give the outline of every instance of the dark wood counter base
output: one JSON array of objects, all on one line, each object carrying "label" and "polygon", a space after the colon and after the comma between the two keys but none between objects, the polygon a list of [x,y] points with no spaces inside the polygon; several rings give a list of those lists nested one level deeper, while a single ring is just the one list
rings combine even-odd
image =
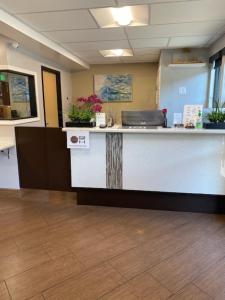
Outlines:
[{"label": "dark wood counter base", "polygon": [[110,206],[120,207],[135,208],[139,208],[159,210],[183,211],[188,212],[213,213],[225,214],[225,196],[215,195],[192,194],[172,193],[151,192],[135,191],[120,190],[100,189],[87,189],[75,189],[77,193],[78,205]]}]

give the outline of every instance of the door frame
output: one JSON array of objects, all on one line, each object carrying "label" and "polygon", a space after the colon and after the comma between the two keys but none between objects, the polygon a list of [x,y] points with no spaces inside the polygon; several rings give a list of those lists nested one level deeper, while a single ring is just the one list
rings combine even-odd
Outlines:
[{"label": "door frame", "polygon": [[61,129],[63,126],[63,116],[62,105],[62,101],[61,82],[61,75],[59,71],[43,66],[41,66],[42,84],[43,102],[44,116],[45,128],[47,124],[46,121],[45,102],[44,90],[44,86],[43,73],[45,71],[56,75],[56,82],[57,96],[57,100],[58,118],[58,125]]}]

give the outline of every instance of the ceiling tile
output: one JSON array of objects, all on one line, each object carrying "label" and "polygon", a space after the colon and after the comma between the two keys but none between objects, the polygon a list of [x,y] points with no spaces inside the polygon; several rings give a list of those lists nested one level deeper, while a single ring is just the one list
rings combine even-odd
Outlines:
[{"label": "ceiling tile", "polygon": [[[159,61],[159,54],[155,55],[149,54],[142,55],[138,55],[127,57],[110,57],[106,58],[97,56],[92,53],[88,52],[91,54],[85,57],[84,56],[84,60],[89,63],[107,63],[121,62],[150,62],[154,61],[155,62]],[[78,53],[77,51],[76,53]]]},{"label": "ceiling tile", "polygon": [[161,49],[159,48],[142,48],[138,49],[133,49],[133,53],[136,55],[159,55],[161,51]]},{"label": "ceiling tile", "polygon": [[97,28],[97,26],[93,19],[87,10],[72,10],[70,11],[64,11],[45,13],[23,14],[17,15],[20,19],[34,28],[39,31],[48,31],[61,30],[78,29]]},{"label": "ceiling tile", "polygon": [[9,11],[12,13],[25,13],[38,12],[51,11],[64,10],[73,9],[92,8],[112,6],[116,5],[114,0],[65,0],[61,1],[51,0],[16,0],[18,1],[12,0],[1,0],[0,2],[0,6]]},{"label": "ceiling tile", "polygon": [[90,64],[106,64],[121,63],[121,59],[116,57],[104,58],[103,56],[102,58],[96,57],[90,57],[87,59],[85,60]]},{"label": "ceiling tile", "polygon": [[85,58],[92,57],[102,57],[102,56],[99,52],[98,50],[91,50],[85,51],[81,50],[83,51],[73,51],[75,55],[76,55],[85,59]]},{"label": "ceiling tile", "polygon": [[194,1],[176,2],[156,4],[152,4],[150,12],[151,16],[150,17],[150,23],[153,24],[181,23],[188,22],[193,22],[213,20],[225,20],[225,0],[205,0],[203,1]]},{"label": "ceiling tile", "polygon": [[126,28],[126,31],[128,35],[128,38],[133,39],[145,38],[166,37],[178,36],[199,35],[213,35],[225,25],[225,21],[212,21],[210,22],[188,23],[175,24],[159,25],[153,25],[142,27],[132,27]]},{"label": "ceiling tile", "polygon": [[149,4],[150,2],[150,0],[118,0],[118,4],[121,6],[132,5],[138,5]]},{"label": "ceiling tile", "polygon": [[82,30],[60,31],[50,32],[46,32],[45,35],[50,38],[55,40],[56,41],[64,43],[79,42],[96,41],[119,40],[126,39],[126,36],[123,28],[108,28],[106,29],[98,29]]},{"label": "ceiling tile", "polygon": [[203,47],[206,45],[210,38],[210,36],[195,36],[191,37],[173,37],[169,42],[169,48],[177,48],[182,47],[180,48],[187,47]]},{"label": "ceiling tile", "polygon": [[132,48],[137,48],[135,49],[142,48],[163,48],[167,46],[168,42],[168,38],[154,38],[152,39],[131,39],[130,41]]},{"label": "ceiling tile", "polygon": [[127,40],[121,40],[119,41],[111,41],[93,42],[86,42],[78,43],[62,44],[64,47],[71,51],[88,50],[99,50],[118,49],[128,49],[130,48],[129,44]]},{"label": "ceiling tile", "polygon": [[166,2],[171,2],[188,1],[193,1],[191,0],[118,0],[118,4],[122,6],[125,5],[137,5],[157,3]]},{"label": "ceiling tile", "polygon": [[140,60],[144,61],[144,60],[146,61],[151,60],[149,61],[155,60],[159,60],[159,58],[160,54],[145,54],[143,55],[135,55],[133,58],[137,60],[137,59]]},{"label": "ceiling tile", "polygon": [[122,62],[129,63],[144,62],[158,62],[159,60],[159,56],[144,56],[138,57],[140,56],[136,56],[132,57],[125,57],[121,58]]}]

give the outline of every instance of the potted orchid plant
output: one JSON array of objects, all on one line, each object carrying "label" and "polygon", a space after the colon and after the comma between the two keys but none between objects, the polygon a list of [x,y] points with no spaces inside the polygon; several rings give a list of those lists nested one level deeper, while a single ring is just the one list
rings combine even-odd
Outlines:
[{"label": "potted orchid plant", "polygon": [[102,111],[102,100],[96,95],[91,95],[88,97],[81,97],[77,99],[77,103],[72,105],[69,111],[68,116],[70,120],[69,122],[66,122],[66,126],[69,127],[91,127],[95,126],[95,117],[96,113],[98,113]]}]

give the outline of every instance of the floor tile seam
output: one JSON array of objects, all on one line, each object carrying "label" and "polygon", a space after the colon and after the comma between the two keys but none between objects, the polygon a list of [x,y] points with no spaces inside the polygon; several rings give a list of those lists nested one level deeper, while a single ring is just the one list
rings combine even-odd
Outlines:
[{"label": "floor tile seam", "polygon": [[[142,273],[144,273],[150,271],[151,273],[151,269],[152,269],[157,266],[176,255],[180,253],[182,253],[182,251],[184,251],[187,246],[183,247],[185,248],[180,249],[174,253],[160,261],[159,263],[154,264],[146,269],[142,272],[142,271],[139,273],[128,279],[129,280],[133,279],[134,278]],[[120,275],[124,277],[124,275],[115,267],[111,264],[111,260],[116,258],[117,257],[118,257],[122,254],[119,254],[114,257],[107,260],[109,261],[106,262],[110,263],[110,264],[116,271],[120,273]],[[123,252],[123,256],[126,252],[128,252],[137,248],[141,246],[139,245],[131,249],[129,249]],[[125,278],[127,279],[126,276]]]},{"label": "floor tile seam", "polygon": [[82,271],[82,273],[86,271],[88,269],[85,265],[77,256],[73,251],[69,249],[71,252],[72,257],[74,257],[74,259],[75,259],[81,264],[84,269],[84,271]]},{"label": "floor tile seam", "polygon": [[[106,264],[104,263],[110,264],[110,265],[113,269],[119,273],[121,273],[113,267],[110,263],[110,260],[116,258],[116,257],[126,253],[127,252],[131,250],[136,248],[137,246],[134,247],[126,250],[124,250],[124,251],[120,253],[110,257],[111,258],[107,258],[102,261],[98,262],[97,263],[93,265],[88,267],[85,265],[84,264],[73,251],[74,251],[77,249],[71,250],[78,260],[80,262],[84,265],[87,271],[93,268],[100,266],[102,264]],[[119,275],[123,276],[122,274]]]},{"label": "floor tile seam", "polygon": [[[119,287],[127,284],[133,289],[131,285],[128,283],[138,277],[143,275],[149,271],[150,270],[145,270],[141,272],[130,278],[126,278],[122,273],[113,266],[112,266],[109,261],[110,266],[117,272],[122,276],[125,281],[122,284],[115,288],[111,291],[110,292],[111,292]],[[157,279],[151,274],[152,278],[156,281],[162,286],[169,292],[170,292],[167,287],[166,287]],[[139,297],[139,295],[138,295],[133,291],[135,295],[135,297]],[[108,292],[102,296],[100,297],[102,297],[107,294],[110,293]]]},{"label": "floor tile seam", "polygon": [[[67,222],[72,219],[68,219],[60,221],[50,224],[47,225],[51,228],[49,229],[52,230],[52,228],[50,227],[57,225],[57,226],[62,225],[62,223]],[[96,225],[94,224],[90,224],[89,226],[88,224],[86,228],[86,225],[83,229],[82,227],[82,230],[90,227]],[[80,229],[75,229],[75,231],[80,231]],[[72,220],[74,220],[73,218]]]},{"label": "floor tile seam", "polygon": [[[7,256],[0,257],[0,260],[4,260],[9,258],[11,256],[16,256],[14,255],[18,256],[16,255],[20,253],[17,252],[24,252],[34,250],[36,248],[42,248],[42,245],[37,245],[39,246],[35,246],[27,249],[22,250],[24,249],[20,249],[16,252]],[[44,248],[43,250],[48,257],[50,259],[46,261],[49,261],[51,259],[52,259],[45,250]],[[9,279],[7,278],[3,279],[5,280]],[[17,273],[16,275],[20,274],[21,273]],[[24,272],[23,270],[22,274]]]},{"label": "floor tile seam", "polygon": [[[32,231],[28,231],[30,232],[20,234],[20,235],[14,237],[16,245],[20,248],[18,249],[25,250],[30,249],[34,247],[23,248],[21,248],[21,247],[16,240],[18,238],[22,235],[26,234],[29,233],[27,234],[32,234]],[[48,242],[49,241],[43,241],[45,242],[40,242],[42,243],[38,245],[40,246]],[[70,236],[72,234],[66,234],[64,237]],[[42,229],[42,227],[38,229],[33,230],[35,231],[39,231],[37,230]],[[88,225],[88,228],[92,226],[90,225]],[[80,230],[78,229],[76,230],[75,231],[75,232]],[[54,233],[54,231],[51,232]],[[61,245],[60,242],[59,244]],[[44,226],[43,228],[45,228]],[[33,246],[35,247],[37,246]],[[49,225],[48,226],[49,228]],[[51,231],[51,228],[50,229]]]},{"label": "floor tile seam", "polygon": [[[66,276],[65,277],[62,281],[55,283],[52,285],[51,285],[47,288],[43,290],[41,290],[37,293],[39,293],[38,296],[41,292],[41,296],[42,294],[44,298],[43,292],[44,293],[50,289],[62,284],[66,281],[74,277],[78,276],[82,274],[82,271],[81,273],[74,275],[76,274],[71,273],[70,275]],[[29,296],[30,297],[23,299],[26,300],[31,299],[36,295],[33,295]]]},{"label": "floor tile seam", "polygon": [[2,281],[4,282],[9,296],[11,300],[12,300],[12,297],[10,293],[9,289],[7,285],[6,280]]},{"label": "floor tile seam", "polygon": [[139,245],[141,243],[139,242],[134,238],[130,237],[129,235],[125,234],[121,231],[119,231],[116,233],[110,234],[112,235],[107,235],[107,236],[103,234],[101,230],[98,228],[95,229],[100,233],[100,234],[103,238],[103,240],[108,239],[114,237],[118,235],[122,235],[126,238],[129,238],[133,243],[134,241],[136,245],[137,244],[135,247]]},{"label": "floor tile seam", "polygon": [[43,265],[51,261],[53,261],[53,259],[49,258],[49,257],[48,255],[48,260],[45,261],[37,265],[30,267],[27,269],[21,272],[15,274],[9,277],[3,279],[7,282],[9,280],[10,280],[19,275],[21,275],[27,272],[28,271],[32,270],[32,269]]},{"label": "floor tile seam", "polygon": [[[198,275],[194,280],[193,278],[192,284],[193,284],[198,288],[201,290],[202,290],[200,286],[197,286],[199,285],[195,282],[198,278],[198,276],[200,276],[207,272],[209,269],[213,267],[213,264],[210,265],[211,266],[209,266],[201,272]],[[224,256],[220,258],[219,258],[214,264],[218,264],[220,261],[224,261],[225,260],[225,256]],[[204,293],[208,294],[207,292]],[[211,297],[213,296],[208,295]]]},{"label": "floor tile seam", "polygon": [[213,300],[213,298],[206,293],[193,283],[193,281],[192,281],[188,283],[183,287],[177,291],[176,292],[172,292],[171,295],[166,299],[168,300],[173,297],[178,295],[180,292],[191,284],[193,285],[206,295],[210,297],[209,298]]},{"label": "floor tile seam", "polygon": [[[212,265],[206,267],[204,270],[200,271],[197,272],[199,273],[195,275],[194,278],[193,278],[181,288],[179,290],[183,289],[185,286],[191,283],[195,283],[193,282],[201,275],[206,272],[207,272],[208,269],[212,267],[213,264],[210,264]],[[153,267],[150,269],[149,270],[152,276],[156,279],[156,278],[152,273],[151,269],[155,267]],[[173,291],[167,287],[166,287],[171,293],[175,293],[173,292],[175,291]],[[218,261],[215,263],[219,263],[217,262],[221,260],[225,257],[221,258],[218,258]],[[159,278],[158,281],[160,281],[161,282]],[[175,292],[176,294],[178,291]],[[160,263],[161,265],[161,262]]]},{"label": "floor tile seam", "polygon": [[[88,271],[97,267],[101,265],[100,264],[98,265],[97,265],[93,267],[86,269],[77,274],[73,274],[67,275],[69,276],[63,279],[63,280],[59,282],[54,284],[46,289],[40,291],[40,292],[43,296],[45,300],[46,299],[44,295],[44,293],[48,291],[50,289],[54,288],[63,284],[67,281],[71,279],[75,279],[79,277],[88,272]],[[105,262],[101,264],[103,264],[103,265],[107,263]]]},{"label": "floor tile seam", "polygon": [[209,294],[207,293],[209,292],[207,292],[200,287],[193,281],[191,282],[192,284],[193,285],[206,295],[211,299],[214,299],[214,297],[213,297]]},{"label": "floor tile seam", "polygon": [[41,241],[41,243],[32,245],[29,246],[24,248],[25,247],[19,246],[17,243],[18,248],[18,252],[24,252],[34,250],[36,248],[42,248],[44,244],[48,243],[46,242],[42,243]]},{"label": "floor tile seam", "polygon": [[[53,223],[48,223],[45,218],[45,216],[43,217],[48,226],[52,225],[53,224],[67,221],[71,219],[75,219],[73,217],[68,215],[68,217],[67,217],[61,221],[58,221],[57,223],[57,221]],[[56,213],[60,215],[60,213],[63,213],[68,210],[71,211],[69,210],[70,208],[71,207],[67,208],[61,209],[53,213]],[[86,216],[90,213],[92,212],[90,212],[88,213],[83,215],[78,218],[83,218],[81,217]],[[47,219],[47,216],[46,217]]]},{"label": "floor tile seam", "polygon": [[21,235],[25,234],[32,233],[32,231],[37,230],[41,230],[39,229],[45,228],[46,225],[38,227],[33,230],[32,229],[24,232],[21,232],[17,235],[13,235],[8,238],[14,238],[14,239]]},{"label": "floor tile seam", "polygon": [[[105,296],[110,293],[114,292],[115,290],[124,286],[129,282],[125,282],[121,284],[120,284],[112,289],[111,289],[103,294],[94,300],[100,300]],[[133,287],[132,290],[133,294],[134,292],[133,291]],[[136,295],[135,293],[135,297],[138,297]],[[136,299],[138,300],[138,298]]]}]

